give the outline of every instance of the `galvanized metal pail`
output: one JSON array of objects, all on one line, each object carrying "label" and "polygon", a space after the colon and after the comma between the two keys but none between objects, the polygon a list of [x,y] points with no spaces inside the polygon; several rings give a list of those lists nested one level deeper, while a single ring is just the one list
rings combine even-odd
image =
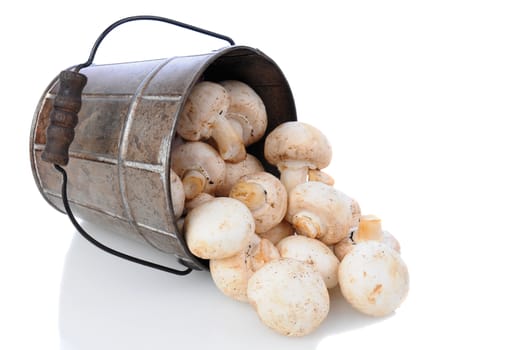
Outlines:
[{"label": "galvanized metal pail", "polygon": [[[81,97],[82,103],[73,141],[69,149],[69,162],[65,168],[68,174],[68,199],[74,215],[90,222],[96,222],[107,230],[138,239],[166,253],[175,255],[186,266],[199,270],[205,267],[204,263],[190,253],[183,236],[177,229],[170,193],[170,152],[179,115],[190,91],[197,82],[203,79],[213,81],[232,79],[243,81],[252,87],[264,101],[268,115],[268,132],[284,121],[297,120],[292,93],[286,79],[276,63],[260,51],[251,47],[234,45],[207,53],[148,61],[102,65],[91,65],[79,71],[88,78]],[[61,177],[51,164],[40,159],[46,143],[46,131],[58,88],[57,77],[45,91],[36,109],[31,130],[30,154],[33,173],[37,186],[44,197],[54,208],[64,212],[61,194]],[[263,140],[249,148],[248,152],[257,156],[268,170],[276,172],[263,158]]]}]

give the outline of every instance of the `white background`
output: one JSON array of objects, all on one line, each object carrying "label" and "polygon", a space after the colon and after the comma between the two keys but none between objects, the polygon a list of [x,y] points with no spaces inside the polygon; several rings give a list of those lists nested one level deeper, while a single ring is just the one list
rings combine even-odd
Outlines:
[{"label": "white background", "polygon": [[[2,194],[0,256],[0,349],[170,349],[183,348],[320,349],[463,348],[491,347],[526,349],[525,320],[527,309],[526,206],[527,32],[527,8],[524,1],[341,1],[301,2],[271,1],[129,1],[116,5],[110,1],[47,1],[30,3],[19,1],[2,7],[0,71],[2,126]],[[96,36],[114,20],[135,14],[154,14],[173,18],[231,36],[239,43],[258,48],[275,60],[289,80],[295,98],[299,119],[319,127],[331,140],[335,153],[328,171],[336,178],[336,186],[358,200],[364,212],[381,216],[384,227],[398,237],[411,274],[411,289],[405,304],[390,317],[375,319],[359,315],[335,291],[329,318],[314,334],[293,340],[275,334],[260,323],[250,306],[229,300],[217,291],[207,273],[199,272],[180,278],[134,265],[104,254],[80,238],[66,217],[47,205],[34,184],[29,163],[29,132],[33,113],[41,93],[60,70],[85,60]],[[139,23],[120,28],[102,46],[97,62],[145,59],[211,51],[224,43],[161,24]],[[130,244],[127,248],[139,254],[140,248]]]}]

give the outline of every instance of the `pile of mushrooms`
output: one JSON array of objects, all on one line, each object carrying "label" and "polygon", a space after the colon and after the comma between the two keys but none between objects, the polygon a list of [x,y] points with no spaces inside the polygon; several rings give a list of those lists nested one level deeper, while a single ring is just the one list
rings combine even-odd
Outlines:
[{"label": "pile of mushrooms", "polygon": [[[302,336],[313,332],[327,317],[330,304],[329,289],[339,287],[344,297],[356,311],[372,316],[385,316],[395,311],[404,301],[409,289],[408,269],[401,257],[399,243],[393,235],[382,230],[380,218],[372,215],[363,215],[357,201],[334,187],[334,179],[322,170],[329,165],[332,155],[330,143],[323,133],[312,125],[294,121],[282,123],[264,137],[267,126],[267,116],[264,102],[250,86],[240,81],[230,80],[221,82],[201,81],[194,86],[179,117],[171,155],[171,183],[172,203],[178,226],[184,234],[189,250],[197,257],[210,260],[210,271],[213,282],[222,293],[238,301],[250,303],[264,324],[278,333],[289,336]],[[261,140],[264,144],[265,160],[279,169],[280,179],[266,172],[260,160],[246,151],[246,147]]]}]

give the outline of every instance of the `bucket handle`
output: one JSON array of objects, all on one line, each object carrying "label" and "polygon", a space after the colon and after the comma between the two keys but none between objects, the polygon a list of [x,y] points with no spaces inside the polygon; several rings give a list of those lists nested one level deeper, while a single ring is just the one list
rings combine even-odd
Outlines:
[{"label": "bucket handle", "polygon": [[[78,121],[78,113],[81,108],[81,100],[82,92],[87,82],[87,77],[78,71],[92,64],[98,48],[106,36],[114,29],[124,23],[141,20],[159,21],[174,25],[227,41],[231,45],[235,45],[234,41],[229,37],[181,22],[158,16],[142,15],[124,18],[115,22],[102,32],[94,43],[87,61],[78,65],[72,70],[62,71],[59,75],[59,88],[50,115],[50,123],[46,131],[46,145],[41,156],[43,161],[53,164],[55,168],[62,176],[62,201],[69,219],[82,236],[97,247],[113,255],[148,267],[178,275],[186,275],[192,271],[190,267],[180,270],[150,262],[115,250],[99,242],[85,231],[80,225],[74,216],[69,204],[67,193],[67,172],[62,166],[67,166],[69,159],[69,148],[74,138],[74,129]],[[184,265],[183,261],[179,261]]]},{"label": "bucket handle", "polygon": [[91,65],[92,64],[98,48],[107,35],[118,26],[129,22],[141,20],[145,20],[163,22],[177,26],[206,35],[211,36],[226,41],[231,45],[235,45],[233,39],[227,36],[185,23],[171,19],[163,17],[148,15],[140,15],[138,16],[133,16],[124,18],[115,22],[102,32],[94,44],[89,57],[85,63],[78,65],[75,69],[77,72],[81,69]]},{"label": "bucket handle", "polygon": [[69,160],[69,148],[74,138],[74,129],[78,121],[78,113],[81,107],[81,98],[82,92],[87,82],[87,77],[79,72],[82,68],[90,66],[92,64],[99,47],[102,42],[111,31],[123,24],[134,21],[142,20],[157,21],[167,23],[227,41],[231,46],[236,44],[230,37],[214,32],[178,21],[163,17],[148,15],[138,15],[124,18],[115,22],[105,29],[99,36],[92,47],[88,60],[81,64],[77,65],[74,69],[61,72],[59,76],[59,90],[54,102],[53,108],[50,114],[50,124],[46,131],[47,135],[45,148],[42,155],[43,160],[53,164],[57,164],[65,166]]}]

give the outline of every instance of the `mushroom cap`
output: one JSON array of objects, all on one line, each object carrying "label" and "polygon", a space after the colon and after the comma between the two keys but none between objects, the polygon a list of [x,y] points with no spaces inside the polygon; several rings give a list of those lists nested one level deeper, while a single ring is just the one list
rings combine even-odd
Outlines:
[{"label": "mushroom cap", "polygon": [[220,259],[212,259],[209,264],[211,276],[217,288],[225,295],[238,301],[247,302],[247,286],[248,280],[253,273],[253,271],[247,266],[248,260],[254,247],[259,244],[260,238],[255,234],[251,234],[246,246],[240,251],[231,257]]},{"label": "mushroom cap", "polygon": [[297,233],[306,235],[305,228],[295,224],[297,215],[308,215],[318,219],[320,224],[318,230],[317,238],[327,245],[335,244],[348,236],[354,224],[354,208],[353,199],[342,192],[333,187],[320,182],[313,181],[300,184],[291,190],[289,194],[288,208],[286,220],[292,223]]},{"label": "mushroom cap", "polygon": [[201,173],[206,178],[203,191],[208,193],[213,194],[218,186],[222,184],[225,176],[225,163],[216,150],[211,146],[203,142],[187,142],[172,149],[171,156],[171,167],[180,178],[184,179],[186,171],[195,170]]},{"label": "mushroom cap", "polygon": [[287,192],[284,186],[277,177],[267,172],[259,172],[242,176],[234,185],[231,190],[229,196],[241,201],[249,207],[254,218],[256,226],[256,233],[264,232],[270,229],[279,223],[284,219],[287,209]]},{"label": "mushroom cap", "polygon": [[252,234],[249,239],[245,248],[233,256],[222,259],[214,259],[210,260],[210,270],[211,276],[215,284],[220,291],[227,296],[239,301],[248,302],[247,293],[247,286],[249,278],[266,262],[272,260],[281,258],[277,249],[267,240],[260,239],[256,234]]},{"label": "mushroom cap", "polygon": [[264,150],[265,159],[270,163],[280,167],[280,163],[295,162],[300,163],[312,169],[321,169],[327,167],[331,161],[332,153],[331,145],[325,135],[318,129],[306,123],[295,121],[290,121],[281,124],[268,134],[265,141]]},{"label": "mushroom cap", "polygon": [[261,321],[266,325],[278,333],[289,336],[301,336],[311,333],[324,321],[329,311],[329,294],[321,275],[309,265],[294,259],[283,258],[268,263],[253,274],[248,283],[247,293],[249,301],[256,310]]},{"label": "mushroom cap", "polygon": [[315,270],[321,274],[328,289],[335,287],[338,283],[338,271],[339,261],[331,249],[319,240],[299,235],[294,235],[282,239],[277,245],[281,257],[295,259],[312,265]]},{"label": "mushroom cap", "polygon": [[230,97],[226,89],[220,84],[208,81],[200,81],[192,89],[185,103],[182,111],[178,118],[176,129],[178,134],[187,141],[196,141],[210,138],[212,134],[212,128],[217,117],[226,114],[230,103]]},{"label": "mushroom cap", "polygon": [[268,239],[270,241],[275,245],[284,238],[293,234],[294,232],[293,228],[291,224],[285,220],[282,221],[270,229],[264,232],[257,234],[262,238]]},{"label": "mushroom cap", "polygon": [[228,196],[230,191],[232,187],[242,176],[262,171],[264,171],[263,165],[261,163],[256,157],[248,153],[246,157],[243,161],[236,163],[225,162],[225,177],[223,183],[217,187],[215,192],[217,196]]},{"label": "mushroom cap", "polygon": [[182,215],[185,205],[185,194],[182,182],[178,175],[170,168],[170,188],[172,205],[174,214],[177,219]]},{"label": "mushroom cap", "polygon": [[184,229],[187,244],[191,252],[198,257],[205,259],[220,259],[229,257],[234,255],[243,249],[246,245],[250,237],[254,232],[254,220],[251,213],[245,205],[239,201],[228,197],[218,197],[202,204],[189,212],[190,213],[186,216]]},{"label": "mushroom cap", "polygon": [[397,240],[395,236],[388,231],[384,230],[382,232],[382,242],[390,247],[400,254],[401,254],[401,249],[399,241]]},{"label": "mushroom cap", "polygon": [[230,103],[226,117],[233,120],[239,124],[241,128],[243,141],[246,146],[250,145],[258,141],[265,133],[267,126],[267,115],[264,103],[258,94],[248,85],[240,81],[232,80],[226,80],[219,83],[228,91],[230,98]]},{"label": "mushroom cap", "polygon": [[395,250],[383,243],[375,241],[365,241],[355,245],[340,263],[338,274],[340,288],[345,299],[356,309],[365,314],[373,316],[384,316],[390,314],[399,307],[406,298],[409,288],[409,275],[407,267],[400,255]]}]

